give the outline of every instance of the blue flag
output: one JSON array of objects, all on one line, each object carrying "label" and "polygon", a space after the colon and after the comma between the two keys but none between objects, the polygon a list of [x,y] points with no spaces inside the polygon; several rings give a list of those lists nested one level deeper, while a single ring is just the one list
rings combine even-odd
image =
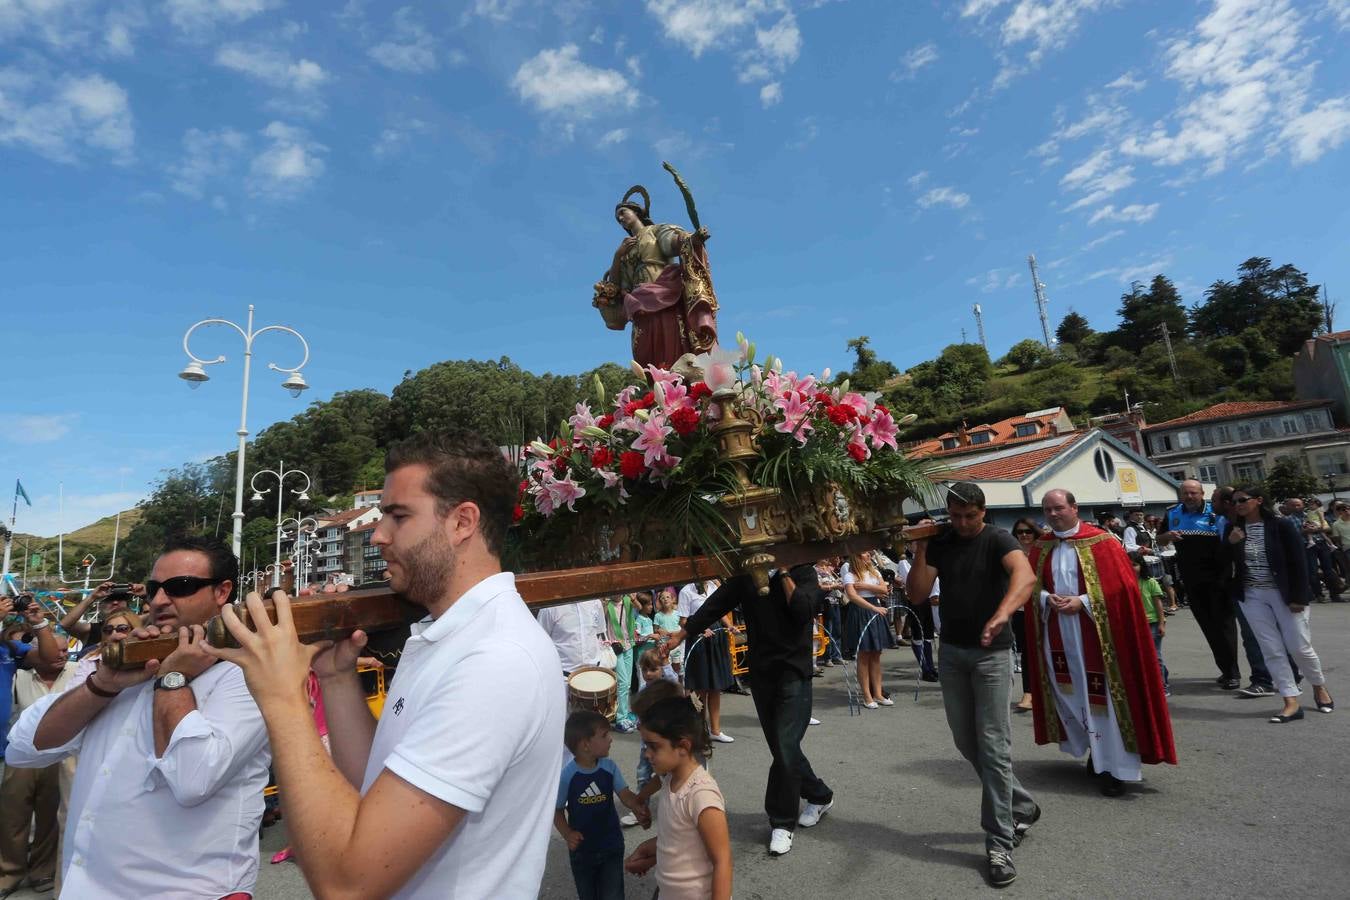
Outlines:
[{"label": "blue flag", "polygon": [[22,486],[21,482],[16,478],[16,499],[21,497],[30,508],[31,506],[31,500]]}]

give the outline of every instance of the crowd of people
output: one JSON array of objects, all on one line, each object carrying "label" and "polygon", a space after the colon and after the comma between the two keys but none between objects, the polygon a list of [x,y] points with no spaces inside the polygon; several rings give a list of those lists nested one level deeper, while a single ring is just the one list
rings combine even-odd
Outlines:
[{"label": "crowd of people", "polygon": [[[829,667],[846,665],[863,714],[893,705],[882,676],[882,654],[907,643],[923,679],[939,684],[953,743],[979,779],[988,883],[1001,888],[1016,879],[1013,853],[1043,813],[1012,770],[1011,737],[1014,711],[1031,712],[1036,738],[1082,760],[1107,797],[1121,796],[1149,764],[1176,763],[1162,650],[1168,617],[1189,606],[1213,654],[1221,688],[1283,699],[1270,721],[1283,726],[1304,718],[1299,683],[1308,680],[1318,712],[1335,709],[1310,633],[1308,610],[1318,584],[1334,596],[1343,583],[1350,510],[1336,507],[1330,523],[1310,504],[1286,502],[1281,515],[1256,484],[1220,489],[1207,501],[1198,483],[1186,482],[1166,516],[1104,517],[1099,526],[1082,521],[1071,491],[1048,490],[1039,513],[1005,530],[986,523],[985,497],[973,483],[946,488],[947,526],[900,558],[874,550],[775,570],[762,597],[749,574],[546,608],[533,617],[499,559],[516,500],[516,477],[493,446],[467,433],[428,433],[391,448],[375,544],[387,561],[391,587],[428,613],[405,642],[381,716],[372,715],[357,670],[367,635],[307,646],[298,640],[285,593],[245,598],[254,627],[245,627],[230,602],[240,578],[235,557],[214,539],[182,538],[167,544],[144,585],[124,591],[102,586],[56,623],[36,604],[0,599],[0,616],[21,616],[0,643],[4,722],[15,699],[18,718],[0,739],[6,762],[0,794],[0,897],[24,885],[83,898],[153,896],[248,898],[256,887],[264,786],[276,779],[294,857],[314,895],[325,897],[533,897],[541,890],[550,829],[566,843],[575,888],[582,899],[623,897],[624,874],[653,875],[663,900],[731,897],[735,868],[723,793],[708,767],[714,746],[735,743],[720,721],[723,692],[748,691],[771,756],[764,795],[768,851],[785,856],[799,831],[820,825],[838,800],[801,745],[813,718],[813,680]],[[107,641],[176,638],[174,650],[138,669],[112,669],[97,662]],[[613,709],[567,708],[567,678],[595,667],[614,674]],[[631,785],[609,757],[613,732],[639,732],[643,750]],[[237,647],[209,645],[203,626],[220,614]],[[624,825],[655,831],[625,856]],[[1252,676],[1244,688],[1236,649],[1241,633]],[[86,648],[73,659],[57,630]]]}]

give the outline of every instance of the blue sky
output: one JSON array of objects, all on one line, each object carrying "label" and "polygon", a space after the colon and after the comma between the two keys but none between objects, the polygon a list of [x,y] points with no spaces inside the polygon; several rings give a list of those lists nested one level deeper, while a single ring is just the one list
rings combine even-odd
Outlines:
[{"label": "blue sky", "polygon": [[0,482],[20,476],[36,504],[20,513],[21,530],[55,533],[57,483],[64,481],[69,528],[137,500],[163,468],[229,450],[238,420],[241,340],[220,330],[197,334],[195,352],[230,357],[195,394],[177,380],[186,326],[211,315],[292,325],[310,340],[309,395],[292,401],[265,363],[295,364],[299,348],[287,336],[258,340],[249,425],[254,431],[340,389],[392,387],[404,373],[442,359],[507,355],[531,370],[572,372],[626,356],[626,336],[604,330],[589,295],[622,235],[610,212],[631,183],[650,187],[656,220],[686,222],[682,202],[659,164],[667,158],[685,173],[707,227],[724,335],[740,329],[796,369],[846,368],[848,338],[867,333],[882,356],[906,367],[975,332],[971,304],[982,303],[992,353],[1039,332],[1025,256],[1037,254],[1055,322],[1072,306],[1106,328],[1129,281],[1168,273],[1189,303],[1251,254],[1296,263],[1338,297],[1350,294],[1347,245],[1350,121],[1349,0],[834,2],[826,0],[476,0],[457,3],[309,3],[298,0],[0,0],[0,179],[6,374]]}]

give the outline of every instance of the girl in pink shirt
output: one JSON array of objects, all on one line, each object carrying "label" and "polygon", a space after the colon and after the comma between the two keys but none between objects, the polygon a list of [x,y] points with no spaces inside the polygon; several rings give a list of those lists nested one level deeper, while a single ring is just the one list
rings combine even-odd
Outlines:
[{"label": "girl in pink shirt", "polygon": [[626,871],[641,876],[655,867],[661,900],[731,900],[733,874],[729,832],[722,793],[710,773],[698,763],[696,756],[710,753],[709,737],[702,719],[687,698],[672,698],[655,703],[639,723],[646,757],[663,782],[657,812],[657,836],[641,844],[625,862]]}]

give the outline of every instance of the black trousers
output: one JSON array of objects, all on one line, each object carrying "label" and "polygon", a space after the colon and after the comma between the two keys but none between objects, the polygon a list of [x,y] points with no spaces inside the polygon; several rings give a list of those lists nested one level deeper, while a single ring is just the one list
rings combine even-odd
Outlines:
[{"label": "black trousers", "polygon": [[1191,610],[1209,646],[1215,662],[1221,674],[1228,679],[1240,679],[1241,675],[1238,662],[1237,649],[1238,628],[1232,602],[1221,585],[1214,579],[1207,580],[1192,578],[1186,581]]},{"label": "black trousers", "polygon": [[801,747],[801,741],[807,729],[812,706],[812,686],[810,678],[802,679],[793,674],[773,673],[779,677],[757,677],[752,670],[749,679],[751,692],[761,726],[773,759],[765,792],[765,809],[772,828],[796,829],[800,799],[817,804],[830,803],[834,793],[814,772]]}]

